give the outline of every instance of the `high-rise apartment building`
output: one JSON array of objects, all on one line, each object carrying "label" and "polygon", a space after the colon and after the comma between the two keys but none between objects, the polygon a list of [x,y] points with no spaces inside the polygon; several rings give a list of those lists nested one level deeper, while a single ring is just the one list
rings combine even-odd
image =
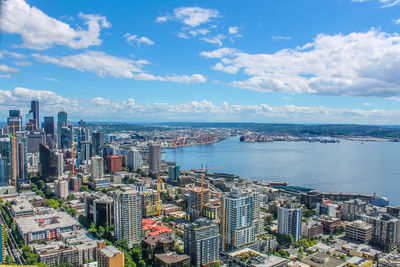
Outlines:
[{"label": "high-rise apartment building", "polygon": [[96,132],[92,133],[92,155],[94,156],[96,155],[101,156],[103,155],[104,141],[104,133],[102,132]]},{"label": "high-rise apartment building", "polygon": [[219,227],[218,225],[205,218],[201,218],[190,224],[184,226],[184,253],[191,257],[191,262],[192,266],[200,267],[201,266],[208,266],[219,261],[220,240]]},{"label": "high-rise apartment building", "polygon": [[258,235],[260,219],[260,202],[258,193],[254,192],[245,192],[237,188],[233,188],[231,192],[222,196],[221,207],[221,243],[223,252],[228,252],[239,248],[248,247],[257,247],[256,240],[256,236]]},{"label": "high-rise apartment building", "polygon": [[96,156],[91,158],[91,180],[102,178],[103,178],[104,174],[103,163],[103,158],[99,156]]},{"label": "high-rise apartment building", "polygon": [[149,172],[150,174],[154,174],[158,173],[161,169],[161,145],[159,144],[153,143],[149,145]]},{"label": "high-rise apartment building", "polygon": [[141,196],[138,191],[131,189],[122,189],[113,192],[114,206],[114,231],[116,239],[126,239],[130,247],[135,244],[140,244],[142,239],[142,213]]},{"label": "high-rise apartment building", "polygon": [[142,157],[138,149],[134,148],[130,148],[127,154],[127,165],[131,171],[136,171],[143,166],[143,162]]},{"label": "high-rise apartment building", "polygon": [[358,215],[365,213],[367,205],[367,202],[363,201],[359,199],[351,199],[353,200],[344,201],[341,208],[342,212],[342,219],[345,221],[353,221],[357,219]]},{"label": "high-rise apartment building", "polygon": [[298,241],[301,239],[302,231],[302,208],[292,203],[291,202],[288,206],[284,207],[279,207],[278,212],[278,233],[287,235],[290,234],[294,237],[294,241]]},{"label": "high-rise apartment building", "polygon": [[379,246],[386,248],[392,248],[396,247],[400,245],[400,219],[393,217],[388,214],[382,214],[375,216],[363,214],[359,216],[359,219],[373,226],[372,242]]}]

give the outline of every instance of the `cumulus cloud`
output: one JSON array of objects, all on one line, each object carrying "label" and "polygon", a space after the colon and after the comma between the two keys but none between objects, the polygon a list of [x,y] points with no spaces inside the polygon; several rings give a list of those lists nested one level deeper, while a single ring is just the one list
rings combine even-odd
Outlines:
[{"label": "cumulus cloud", "polygon": [[129,33],[126,33],[124,36],[125,39],[128,44],[140,46],[141,44],[154,45],[154,41],[153,41],[146,37],[145,36],[139,37],[137,35],[133,35]]},{"label": "cumulus cloud", "polygon": [[230,104],[226,101],[220,104],[216,104],[206,99],[180,104],[157,103],[143,104],[138,104],[132,96],[122,101],[118,101],[101,97],[96,97],[89,99],[78,99],[62,97],[50,91],[38,90],[17,87],[12,90],[0,90],[0,114],[5,117],[9,109],[15,108],[22,109],[23,113],[29,111],[29,104],[32,99],[40,100],[42,113],[48,115],[54,115],[63,107],[70,116],[77,120],[82,118],[92,120],[135,121],[139,120],[156,121],[186,120],[201,121],[232,121],[277,122],[348,123],[391,124],[397,122],[400,115],[400,110],[365,109],[345,108],[334,108],[319,106],[308,107],[291,105],[271,106],[267,104],[251,105],[242,105]]},{"label": "cumulus cloud", "polygon": [[82,53],[63,57],[54,57],[38,54],[33,54],[33,57],[37,60],[41,62],[51,63],[59,66],[72,68],[81,71],[87,71],[92,72],[103,78],[109,77],[122,78],[133,78],[139,80],[158,81],[162,81],[184,83],[202,83],[206,81],[205,77],[199,74],[194,74],[190,76],[184,75],[160,76],[156,76],[146,72],[141,68],[145,65],[149,64],[149,62],[145,60],[135,60],[119,57],[112,56],[100,51],[92,51],[88,50]]},{"label": "cumulus cloud", "polygon": [[33,49],[46,49],[56,45],[63,45],[75,49],[86,48],[90,46],[98,46],[103,42],[99,39],[100,31],[104,28],[109,28],[111,25],[104,16],[89,14],[78,14],[88,28],[86,30],[79,27],[75,29],[68,24],[49,16],[37,8],[28,4],[23,0],[2,0],[2,10],[0,16],[0,31],[8,33],[21,35],[23,42],[21,46]]},{"label": "cumulus cloud", "polygon": [[[221,16],[218,10],[198,7],[181,7],[173,10],[173,14],[164,16],[157,17],[156,22],[163,23],[171,20],[180,22],[183,26],[176,35],[177,37],[185,39],[196,37],[203,41],[221,46],[222,44],[222,40],[226,38],[222,33],[215,32],[219,29],[218,22],[214,21]],[[230,33],[231,31],[232,36],[240,36],[237,32],[239,28],[235,26],[228,29]]]},{"label": "cumulus cloud", "polygon": [[0,51],[0,52],[2,56],[7,55],[14,58],[19,59],[23,59],[27,58],[27,56],[23,54],[15,52],[4,50]]},{"label": "cumulus cloud", "polygon": [[207,23],[214,19],[219,17],[219,13],[218,10],[202,8],[200,7],[182,7],[174,9],[173,15],[162,16],[157,18],[155,22],[161,23],[166,22],[169,20],[176,20],[188,26],[192,27],[196,27],[202,24]]},{"label": "cumulus cloud", "polygon": [[201,55],[210,58],[218,58],[219,60],[213,68],[217,70],[235,74],[241,71],[248,76],[248,79],[231,81],[231,85],[241,88],[264,92],[308,93],[314,94],[331,95],[366,96],[387,97],[400,95],[400,78],[398,74],[400,70],[400,36],[396,34],[389,34],[373,29],[364,33],[356,33],[331,35],[319,34],[313,41],[295,49],[284,49],[272,54],[250,54],[230,48],[223,48],[207,52],[202,52]]},{"label": "cumulus cloud", "polygon": [[4,73],[13,74],[18,73],[19,71],[19,69],[11,67],[5,64],[0,64],[0,72]]}]

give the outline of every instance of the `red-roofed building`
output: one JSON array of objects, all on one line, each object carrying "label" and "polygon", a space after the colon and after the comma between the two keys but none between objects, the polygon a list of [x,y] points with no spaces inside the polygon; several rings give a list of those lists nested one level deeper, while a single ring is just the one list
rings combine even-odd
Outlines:
[{"label": "red-roofed building", "polygon": [[144,236],[155,236],[160,234],[164,234],[168,236],[172,237],[174,233],[174,231],[168,227],[163,225],[159,225],[156,221],[149,219],[142,219],[142,228]]}]

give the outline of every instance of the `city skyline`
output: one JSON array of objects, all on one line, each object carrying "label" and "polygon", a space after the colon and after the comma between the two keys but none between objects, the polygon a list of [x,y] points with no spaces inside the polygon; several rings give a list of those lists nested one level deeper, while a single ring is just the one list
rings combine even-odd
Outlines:
[{"label": "city skyline", "polygon": [[217,3],[194,1],[168,1],[168,3],[122,2],[109,6],[105,2],[87,3],[64,1],[57,6],[48,1],[1,0],[0,30],[2,34],[0,56],[0,117],[4,122],[10,109],[20,109],[23,117],[30,111],[30,100],[40,100],[40,122],[46,116],[55,116],[63,107],[71,120],[139,122],[190,121],[206,121],[320,123],[398,124],[400,92],[397,75],[400,64],[400,38],[398,34],[400,26],[400,0],[374,0],[296,1],[230,3],[224,0]]}]

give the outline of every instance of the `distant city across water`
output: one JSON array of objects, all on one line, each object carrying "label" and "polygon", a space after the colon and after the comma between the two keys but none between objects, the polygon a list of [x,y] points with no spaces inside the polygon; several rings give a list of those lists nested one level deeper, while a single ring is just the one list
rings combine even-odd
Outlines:
[{"label": "distant city across water", "polygon": [[342,140],[338,143],[329,144],[302,142],[245,143],[239,141],[239,137],[234,137],[215,144],[193,146],[173,149],[164,149],[163,160],[174,161],[181,166],[181,169],[199,169],[202,163],[208,167],[219,166],[226,166],[226,168],[215,171],[235,174],[243,177],[268,181],[284,181],[291,185],[297,185],[314,188],[319,191],[330,192],[365,193],[387,197],[392,205],[400,205],[400,143],[390,142],[362,142]]}]

